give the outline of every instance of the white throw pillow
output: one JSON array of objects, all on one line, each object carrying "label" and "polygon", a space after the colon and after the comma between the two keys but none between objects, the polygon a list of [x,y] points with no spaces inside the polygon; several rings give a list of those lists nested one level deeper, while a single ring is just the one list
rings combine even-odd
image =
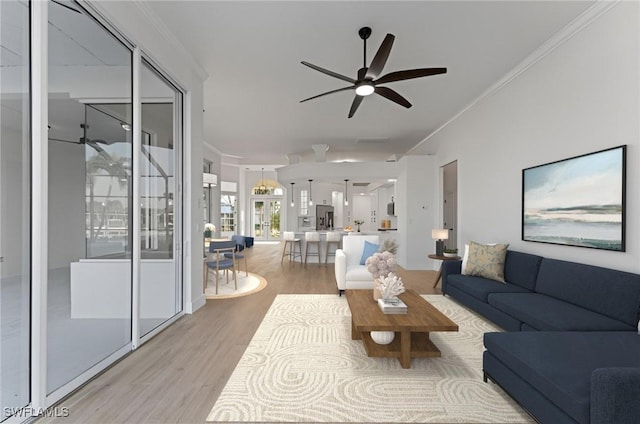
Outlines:
[{"label": "white throw pillow", "polygon": [[461,269],[461,274],[466,275],[466,268],[468,260],[469,250],[469,243],[465,244],[465,249],[462,262]]}]

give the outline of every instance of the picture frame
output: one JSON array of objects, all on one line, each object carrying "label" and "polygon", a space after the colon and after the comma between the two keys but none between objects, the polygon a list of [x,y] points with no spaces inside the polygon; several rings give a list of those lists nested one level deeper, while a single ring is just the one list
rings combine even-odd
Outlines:
[{"label": "picture frame", "polygon": [[522,173],[522,240],[527,241],[625,252],[626,145],[619,146],[524,169]]}]

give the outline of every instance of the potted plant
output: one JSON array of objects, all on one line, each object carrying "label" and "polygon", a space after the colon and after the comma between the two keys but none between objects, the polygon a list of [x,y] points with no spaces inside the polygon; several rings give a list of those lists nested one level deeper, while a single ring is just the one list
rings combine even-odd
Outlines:
[{"label": "potted plant", "polygon": [[355,221],[354,219],[354,224],[356,224],[357,228],[357,232],[360,232],[360,227],[363,223],[364,225],[364,220],[360,220],[356,219]]},{"label": "potted plant", "polygon": [[456,248],[446,248],[442,251],[445,253],[443,253],[445,257],[457,257],[458,255],[458,249]]},{"label": "potted plant", "polygon": [[206,223],[204,227],[204,238],[207,239],[211,239],[213,234],[214,231],[215,233],[215,225],[214,225],[210,223]]}]

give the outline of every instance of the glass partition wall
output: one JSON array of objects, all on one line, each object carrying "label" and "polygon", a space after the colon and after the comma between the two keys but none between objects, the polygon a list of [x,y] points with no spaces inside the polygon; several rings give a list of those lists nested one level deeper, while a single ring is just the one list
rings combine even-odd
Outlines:
[{"label": "glass partition wall", "polygon": [[130,175],[133,153],[132,138],[123,125],[132,125],[132,50],[71,2],[64,4],[49,2],[49,41],[48,82],[49,92],[48,195],[49,199],[48,220],[47,380],[46,389],[48,395],[71,382],[112,355],[119,356],[130,349],[132,338],[132,274],[130,214],[132,201]]},{"label": "glass partition wall", "polygon": [[2,50],[0,57],[0,412],[0,421],[4,421],[17,410],[28,405],[30,401],[30,298],[31,294],[29,241],[30,233],[30,184],[29,171],[30,140],[29,45],[29,4],[23,1],[0,1],[0,46]]},{"label": "glass partition wall", "polygon": [[[182,92],[147,61],[134,54],[136,49],[74,1],[32,2],[25,0],[2,0],[0,8],[0,232],[0,421],[21,422],[57,401],[177,318],[183,309],[181,262],[181,228]],[[134,81],[139,81],[141,122],[134,122]],[[44,32],[48,49],[30,46],[31,33],[38,40]],[[34,87],[49,89],[36,98]],[[45,251],[46,265],[35,258]],[[138,276],[133,258],[140,256]],[[134,227],[134,214],[139,214],[139,228]],[[45,211],[31,205],[46,204]],[[41,77],[42,62],[48,71]],[[140,66],[135,71],[134,56]],[[35,177],[42,168],[43,178]],[[36,235],[35,228],[46,229]]]},{"label": "glass partition wall", "polygon": [[[0,392],[1,421],[19,422],[56,402],[177,318],[183,310],[181,257],[182,225],[182,91],[100,18],[91,15],[88,3],[79,4],[73,1],[33,2],[26,0],[2,0],[0,6],[0,230]],[[30,34],[48,40],[45,46],[30,49]],[[42,235],[32,233],[33,222],[43,228]],[[32,206],[32,201],[47,206],[42,210]],[[37,254],[46,258],[46,266],[36,258]],[[34,171],[42,169],[42,178]]]},{"label": "glass partition wall", "polygon": [[179,150],[181,137],[182,101],[181,93],[166,79],[159,74],[147,61],[143,61],[140,75],[142,128],[142,139],[140,149],[140,183],[141,226],[140,241],[141,255],[140,316],[140,335],[143,336],[182,310],[182,294],[177,260],[180,244],[174,241],[180,240],[179,232],[180,228],[175,200],[178,196],[179,166]]}]

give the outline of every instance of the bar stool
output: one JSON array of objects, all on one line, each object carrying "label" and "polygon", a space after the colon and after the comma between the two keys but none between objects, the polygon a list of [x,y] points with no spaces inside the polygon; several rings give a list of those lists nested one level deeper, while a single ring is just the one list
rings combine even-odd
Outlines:
[{"label": "bar stool", "polygon": [[[293,261],[296,257],[300,257],[302,262],[301,245],[301,239],[295,237],[295,233],[286,231],[283,234],[284,246],[281,261],[282,265],[285,255],[289,255],[289,261]],[[298,253],[296,253],[296,244],[298,247]]]},{"label": "bar stool", "polygon": [[[307,261],[307,257],[310,256],[314,256],[314,255],[318,256],[318,263],[321,264],[320,243],[320,236],[319,232],[306,232],[305,235],[305,243],[306,241],[304,262],[306,267]],[[315,244],[316,248],[316,253],[309,252],[309,246]]]},{"label": "bar stool", "polygon": [[335,256],[335,251],[332,253],[330,253],[330,245],[335,245],[336,250],[340,248],[342,235],[341,232],[337,231],[327,232],[326,236],[325,259],[325,264],[327,264],[328,256]]}]

